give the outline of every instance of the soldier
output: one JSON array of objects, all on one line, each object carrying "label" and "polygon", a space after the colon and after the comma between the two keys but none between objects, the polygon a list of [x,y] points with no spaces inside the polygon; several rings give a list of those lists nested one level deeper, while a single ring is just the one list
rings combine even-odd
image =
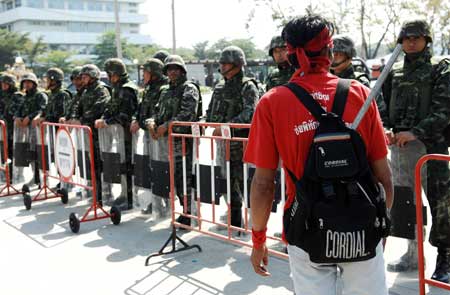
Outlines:
[{"label": "soldier", "polygon": [[71,104],[72,98],[70,92],[67,90],[62,88],[62,82],[64,79],[64,74],[62,70],[58,68],[51,68],[47,70],[45,76],[47,85],[48,95],[48,102],[46,106],[44,111],[36,116],[33,120],[33,127],[35,127],[44,121],[55,123],[59,122],[59,118],[64,117],[68,112],[69,107]]},{"label": "soldier", "polygon": [[[402,27],[397,42],[401,44],[405,54],[404,61],[394,65],[383,87],[384,98],[388,107],[388,120],[383,124],[392,130],[387,133],[391,146],[391,161],[395,186],[409,186],[414,192],[414,169],[416,161],[424,154],[448,154],[448,147],[442,132],[447,127],[450,117],[450,63],[447,59],[437,63],[431,62],[431,44],[432,40],[429,27],[425,21],[415,20],[405,22]],[[436,267],[431,279],[449,283],[450,249],[449,170],[448,163],[443,161],[431,161],[427,163],[426,194],[431,209],[432,223],[429,241],[438,251]],[[398,260],[387,265],[389,271],[407,271],[417,269],[417,241],[408,240],[408,251]],[[396,202],[401,201],[402,195],[396,195]],[[394,224],[399,221],[394,219]]]},{"label": "soldier", "polygon": [[71,111],[70,120],[71,118],[73,124],[80,125],[86,125],[92,128],[94,149],[95,173],[97,188],[97,200],[101,202],[102,191],[101,180],[102,165],[100,155],[98,133],[96,129],[94,129],[95,121],[101,118],[105,111],[105,107],[111,98],[109,91],[100,81],[100,70],[96,65],[88,64],[81,68],[80,74],[84,90],[79,100],[75,102]]},{"label": "soldier", "polygon": [[268,91],[273,87],[282,85],[288,82],[291,77],[295,71],[294,67],[290,65],[287,59],[287,49],[285,41],[283,40],[281,36],[274,36],[270,43],[269,50],[269,54],[273,59],[277,66],[277,69],[270,73],[267,78],[266,83],[266,91]]},{"label": "soldier", "polygon": [[[246,64],[246,60],[243,50],[236,46],[228,46],[222,52],[219,60],[220,66],[220,71],[224,79],[218,83],[214,89],[208,109],[206,113],[206,122],[235,123],[251,123],[252,118],[255,106],[259,98],[259,92],[255,81],[244,77],[243,68]],[[242,219],[242,210],[241,212],[243,193],[243,166],[242,162],[243,148],[241,143],[232,141],[230,144],[231,184],[231,225],[241,227]],[[243,137],[248,137],[248,130],[235,130],[234,136]],[[221,130],[218,126],[213,133],[214,136],[221,136]]]},{"label": "soldier", "polygon": [[356,71],[355,70],[352,64],[352,58],[356,57],[356,52],[353,40],[348,37],[344,36],[335,36],[333,39],[334,46],[333,49],[333,59],[331,67],[331,72],[341,78],[348,79],[352,79],[356,80],[360,82],[365,86],[370,88],[370,84],[369,77],[364,73]]},{"label": "soldier", "polygon": [[133,133],[137,132],[140,128],[147,129],[147,125],[146,120],[151,118],[155,113],[156,104],[157,104],[161,87],[168,84],[168,80],[166,76],[164,76],[163,71],[164,64],[160,60],[156,58],[151,58],[145,62],[143,66],[143,71],[144,81],[145,87],[142,100],[139,105],[133,117],[133,121],[131,127],[131,132]]},{"label": "soldier", "polygon": [[67,110],[64,115],[63,117],[59,118],[59,122],[62,123],[66,123],[67,120],[70,119],[71,113],[72,115],[73,107],[76,105],[80,98],[84,89],[83,84],[80,73],[82,68],[81,66],[76,66],[72,71],[70,76],[71,84],[72,87],[74,91],[72,93],[72,99],[70,105],[68,105]]},{"label": "soldier", "polygon": [[[16,77],[10,74],[4,73],[1,78],[1,89],[0,100],[3,108],[0,115],[2,120],[4,120],[6,124],[7,137],[8,143],[8,158],[13,160],[13,140],[14,120],[14,116],[23,102],[23,95],[18,91]],[[9,172],[11,177],[13,174],[13,165],[9,164],[10,170]]]},{"label": "soldier", "polygon": [[[158,111],[149,122],[147,126],[154,139],[162,139],[167,140],[169,123],[173,121],[197,121],[198,117],[198,111],[202,111],[199,105],[200,95],[198,86],[186,79],[187,70],[183,59],[177,55],[169,55],[166,59],[164,64],[163,73],[168,76],[169,84],[162,87],[157,107]],[[184,207],[183,194],[183,179],[182,150],[181,140],[178,139],[174,141],[175,165],[175,186],[176,192],[180,200],[180,204]],[[184,208],[184,212],[190,214],[190,201],[192,182],[192,140],[186,140],[186,176],[188,203],[188,208]],[[176,221],[186,225],[191,225],[191,219],[180,215]],[[183,127],[178,127],[173,130],[178,133],[185,133],[189,132]]]},{"label": "soldier", "polygon": [[159,59],[160,61],[164,63],[166,58],[170,55],[167,51],[163,50],[160,50],[156,52],[153,56],[153,58]]},{"label": "soldier", "polygon": [[105,61],[104,69],[107,73],[112,89],[111,99],[106,105],[105,112],[102,117],[95,122],[95,128],[104,128],[112,124],[120,124],[124,129],[125,140],[126,184],[127,198],[128,202],[123,201],[125,191],[124,189],[125,183],[122,184],[122,196],[115,200],[116,204],[121,206],[123,210],[132,208],[133,191],[132,188],[132,177],[133,173],[131,156],[132,154],[132,138],[130,130],[130,126],[132,117],[136,112],[137,106],[138,87],[130,80],[124,63],[119,58],[111,58]]},{"label": "soldier", "polygon": [[[32,121],[35,117],[39,116],[44,112],[48,99],[47,94],[38,89],[38,80],[35,74],[31,73],[23,74],[19,87],[25,91],[25,95],[23,101],[14,116],[15,125],[22,128],[30,128],[30,147],[36,157],[36,134],[34,128],[31,128]],[[34,172],[34,184],[33,179],[26,185],[40,184],[39,168],[36,164],[36,160],[31,162]]]}]

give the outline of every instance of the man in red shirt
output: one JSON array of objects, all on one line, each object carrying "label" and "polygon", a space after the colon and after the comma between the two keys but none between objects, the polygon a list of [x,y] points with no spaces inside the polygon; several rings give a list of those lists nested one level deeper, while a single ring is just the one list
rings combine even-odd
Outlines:
[{"label": "man in red shirt", "polygon": [[[274,178],[280,157],[284,167],[294,173],[297,179],[302,177],[306,160],[318,122],[287,87],[275,87],[262,98],[257,106],[253,119],[244,160],[257,166],[251,187],[251,210],[253,226],[253,246],[251,261],[255,272],[263,276],[271,275],[267,270],[268,256],[265,241],[265,233],[274,194]],[[289,62],[297,68],[290,82],[296,83],[308,91],[315,100],[327,111],[331,111],[339,78],[328,72],[332,58],[332,37],[334,25],[316,14],[292,19],[285,27],[282,35],[287,43]],[[384,261],[381,242],[375,257],[369,260],[331,265],[322,265],[311,262],[308,253],[295,245],[288,245],[289,259],[296,294],[334,294],[339,273],[342,280],[343,294],[374,294],[387,295]],[[387,206],[391,207],[393,196],[392,176],[388,165],[386,142],[381,120],[374,100],[357,130],[361,135],[366,146],[368,160],[375,176],[385,189]],[[352,123],[368,95],[369,89],[353,80],[350,86],[347,102],[342,119],[347,123]],[[290,177],[286,177],[288,198],[285,209],[289,207],[295,197],[295,187]]]}]

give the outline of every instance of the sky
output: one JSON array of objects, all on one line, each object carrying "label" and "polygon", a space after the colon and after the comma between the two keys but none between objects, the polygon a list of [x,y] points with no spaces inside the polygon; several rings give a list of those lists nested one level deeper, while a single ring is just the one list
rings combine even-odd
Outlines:
[{"label": "sky", "polygon": [[[281,29],[278,29],[276,24],[272,21],[271,14],[271,10],[265,6],[258,7],[256,14],[247,31],[245,24],[249,16],[249,13],[256,2],[249,0],[175,0],[175,11],[176,25],[177,47],[191,47],[196,43],[208,40],[210,46],[219,39],[224,38],[230,39],[243,38],[251,38],[258,48],[263,49],[267,46],[274,35],[279,34]],[[148,16],[148,24],[141,26],[141,33],[152,36],[154,42],[165,47],[172,48],[172,42],[171,0],[147,0],[140,8],[140,13]],[[279,0],[280,5],[288,6],[295,5],[299,7],[299,11],[303,12],[300,8],[302,1],[284,0]]]}]

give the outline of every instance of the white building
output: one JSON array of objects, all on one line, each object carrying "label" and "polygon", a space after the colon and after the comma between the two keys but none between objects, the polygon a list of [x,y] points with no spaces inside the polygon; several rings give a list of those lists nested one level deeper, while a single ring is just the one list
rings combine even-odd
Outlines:
[{"label": "white building", "polygon": [[[31,39],[35,40],[42,35],[44,43],[49,44],[51,49],[70,50],[78,54],[90,54],[94,44],[98,43],[98,38],[106,31],[115,30],[114,15],[114,0],[0,0],[0,28],[22,33],[28,32]],[[146,0],[119,0],[119,15],[121,26],[121,34],[129,43],[143,45],[151,43],[151,37],[140,34],[140,25],[147,23],[147,17],[139,13],[139,5]]]}]

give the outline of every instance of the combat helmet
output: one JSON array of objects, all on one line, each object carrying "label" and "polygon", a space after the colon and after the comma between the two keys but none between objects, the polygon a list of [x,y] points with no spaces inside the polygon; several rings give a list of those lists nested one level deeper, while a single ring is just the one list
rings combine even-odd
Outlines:
[{"label": "combat helmet", "polygon": [[281,48],[286,47],[286,43],[281,36],[274,36],[271,40],[269,47],[269,52],[268,50],[269,56],[273,56],[273,50],[276,48]]},{"label": "combat helmet", "polygon": [[8,84],[15,87],[17,82],[17,80],[15,76],[11,74],[7,73],[3,73],[1,76],[0,82],[7,84]]},{"label": "combat helmet", "polygon": [[168,66],[172,65],[176,65],[182,68],[185,74],[187,73],[187,69],[184,61],[181,56],[177,55],[170,55],[165,59],[164,64],[163,73],[166,74]]},{"label": "combat helmet", "polygon": [[70,78],[72,80],[80,76],[81,71],[82,67],[81,66],[77,66],[75,67],[74,67],[71,73]]},{"label": "combat helmet", "polygon": [[107,60],[106,60],[104,64],[104,70],[110,75],[115,74],[119,76],[125,75],[127,72],[126,67],[122,60],[117,58],[111,58]]},{"label": "combat helmet", "polygon": [[21,77],[20,84],[21,88],[23,88],[23,82],[26,81],[30,81],[34,83],[37,88],[38,84],[38,80],[35,74],[30,72],[25,74]]},{"label": "combat helmet", "polygon": [[229,46],[225,48],[224,48],[221,54],[219,61],[219,63],[224,63],[233,64],[236,66],[241,67],[246,65],[246,60],[245,55],[242,49],[236,46]]},{"label": "combat helmet", "polygon": [[431,44],[432,40],[430,28],[427,22],[423,20],[414,20],[412,21],[406,21],[402,26],[397,41],[397,43],[401,44],[403,40],[404,37],[415,36],[424,36],[427,42]]},{"label": "combat helmet", "polygon": [[341,52],[345,54],[350,58],[352,58],[356,56],[356,52],[354,43],[352,39],[346,36],[338,35],[333,38],[333,52]]},{"label": "combat helmet", "polygon": [[49,68],[44,76],[45,77],[50,80],[59,81],[59,82],[64,80],[64,74],[62,70],[58,68]]},{"label": "combat helmet", "polygon": [[164,65],[162,61],[156,58],[150,58],[143,64],[142,69],[145,71],[151,72],[153,74],[160,77],[163,75],[163,71]]},{"label": "combat helmet", "polygon": [[91,78],[98,79],[100,78],[100,71],[98,67],[96,65],[92,64],[87,64],[83,66],[80,71],[80,75],[87,75],[91,77]]},{"label": "combat helmet", "polygon": [[170,55],[167,51],[163,50],[160,50],[156,52],[153,56],[153,58],[159,59],[160,61],[164,63],[165,59]]}]

